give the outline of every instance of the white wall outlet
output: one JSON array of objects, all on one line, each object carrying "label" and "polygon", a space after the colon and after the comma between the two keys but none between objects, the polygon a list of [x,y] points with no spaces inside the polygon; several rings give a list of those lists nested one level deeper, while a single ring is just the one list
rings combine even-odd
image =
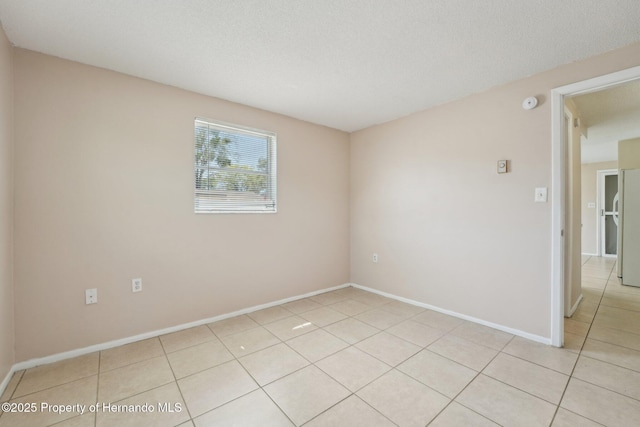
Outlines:
[{"label": "white wall outlet", "polygon": [[140,278],[134,278],[136,279],[132,279],[132,292],[141,292],[142,290],[142,279]]},{"label": "white wall outlet", "polygon": [[85,302],[87,305],[90,304],[96,304],[98,301],[98,293],[96,288],[92,288],[94,289],[86,289],[85,292]]},{"label": "white wall outlet", "polygon": [[588,202],[587,207],[591,209],[595,209],[596,207],[596,203],[594,202]]},{"label": "white wall outlet", "polygon": [[378,263],[378,255],[377,253],[373,253],[372,258],[372,260],[374,263]]},{"label": "white wall outlet", "polygon": [[545,187],[535,188],[535,202],[547,202],[547,188]]}]

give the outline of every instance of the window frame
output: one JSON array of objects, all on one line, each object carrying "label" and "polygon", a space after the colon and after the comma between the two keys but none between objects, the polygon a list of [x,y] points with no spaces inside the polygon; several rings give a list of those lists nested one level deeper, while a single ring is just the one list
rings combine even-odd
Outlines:
[{"label": "window frame", "polygon": [[[277,194],[277,134],[273,132],[196,116],[193,123],[193,170],[192,168],[194,214],[222,214],[255,213],[278,213]],[[266,173],[255,171],[247,171],[241,172],[250,175],[266,176],[268,197],[264,207],[254,203],[243,204],[238,201],[236,206],[232,203],[215,206],[207,208],[199,208],[199,195],[213,194],[228,190],[222,190],[198,189],[195,174],[199,168],[196,163],[197,149],[197,135],[198,123],[223,132],[234,134],[254,135],[266,139],[267,148],[267,169]],[[224,172],[224,168],[214,167],[214,168]]]}]

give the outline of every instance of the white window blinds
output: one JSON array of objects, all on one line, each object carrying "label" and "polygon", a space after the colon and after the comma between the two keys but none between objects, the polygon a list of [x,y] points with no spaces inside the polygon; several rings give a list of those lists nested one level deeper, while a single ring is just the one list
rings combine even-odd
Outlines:
[{"label": "white window blinds", "polygon": [[276,134],[197,118],[195,122],[194,151],[194,181],[195,191],[194,204],[196,213],[276,212]]}]

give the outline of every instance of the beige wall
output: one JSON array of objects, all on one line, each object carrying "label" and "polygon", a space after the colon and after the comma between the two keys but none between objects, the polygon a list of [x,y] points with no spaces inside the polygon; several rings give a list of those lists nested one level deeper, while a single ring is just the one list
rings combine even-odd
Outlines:
[{"label": "beige wall", "polygon": [[[267,112],[108,71],[16,48],[15,53],[15,209],[16,359],[20,361],[173,326],[345,283],[349,281],[349,134]],[[278,133],[278,214],[193,214],[193,122],[196,115]],[[99,301],[97,305],[84,305],[84,289],[98,287]],[[143,278],[143,293],[131,293],[131,278]]]},{"label": "beige wall", "polygon": [[[571,64],[400,119],[351,134],[351,276],[353,282],[543,337],[550,337],[551,277],[551,203],[534,203],[534,188],[551,186],[551,106],[547,96],[553,88],[640,64],[640,43],[629,47]],[[537,94],[541,102],[536,109],[527,112],[521,108],[522,99]],[[511,159],[511,173],[499,175],[495,172],[498,159]],[[370,260],[373,252],[379,253],[379,261],[376,265]]]},{"label": "beige wall", "polygon": [[618,156],[620,169],[635,169],[640,168],[640,138],[631,139],[618,142]]},{"label": "beige wall", "polygon": [[13,90],[12,49],[0,25],[0,384],[4,379],[14,362],[14,320],[12,247],[13,197],[13,169],[12,165],[13,149]]},{"label": "beige wall", "polygon": [[597,207],[597,170],[618,169],[618,161],[611,161],[609,162],[603,162],[583,164],[581,169],[582,197],[582,210],[581,214],[582,218],[582,248],[581,252],[585,254],[597,254],[597,223],[599,216],[596,208],[589,208],[587,203],[595,203]]}]

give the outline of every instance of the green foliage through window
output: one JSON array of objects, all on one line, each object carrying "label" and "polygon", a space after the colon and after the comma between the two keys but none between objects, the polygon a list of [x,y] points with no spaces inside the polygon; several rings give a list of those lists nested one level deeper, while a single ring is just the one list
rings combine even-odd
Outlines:
[{"label": "green foliage through window", "polygon": [[195,126],[195,166],[194,173],[196,212],[275,211],[275,135],[270,133],[245,129],[196,119]]}]

